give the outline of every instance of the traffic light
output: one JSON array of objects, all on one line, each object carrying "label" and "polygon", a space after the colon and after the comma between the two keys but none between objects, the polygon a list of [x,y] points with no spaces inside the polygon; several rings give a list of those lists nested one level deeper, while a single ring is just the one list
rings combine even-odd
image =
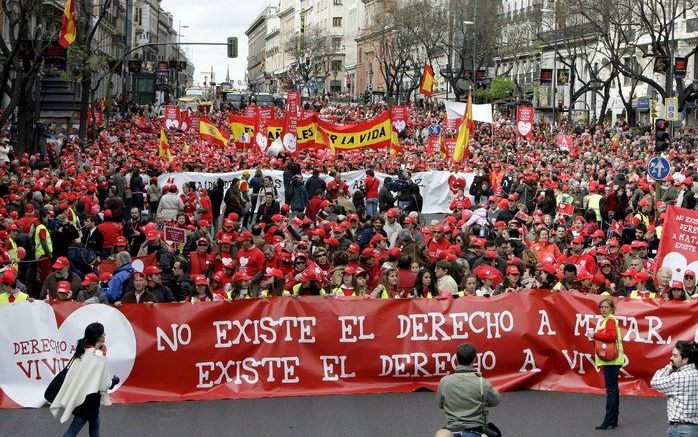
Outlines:
[{"label": "traffic light", "polygon": [[655,122],[655,143],[654,150],[657,154],[667,150],[669,147],[669,139],[668,124],[665,119],[657,119]]},{"label": "traffic light", "polygon": [[229,37],[227,40],[227,52],[228,58],[237,58],[238,54],[238,38],[236,37]]}]

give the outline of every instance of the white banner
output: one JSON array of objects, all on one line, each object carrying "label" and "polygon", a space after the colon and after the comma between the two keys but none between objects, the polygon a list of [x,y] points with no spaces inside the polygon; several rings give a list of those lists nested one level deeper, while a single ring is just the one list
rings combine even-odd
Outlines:
[{"label": "white banner", "polygon": [[[414,172],[411,178],[419,187],[423,200],[422,214],[450,213],[449,207],[454,197],[454,192],[450,189],[448,180],[451,175],[466,179],[465,191],[466,195],[474,178],[474,173],[452,173],[444,171]],[[207,189],[212,189],[219,178],[224,181],[226,190],[233,179],[241,179],[242,171],[223,173],[203,173],[195,172],[173,173],[164,174],[158,177],[158,186],[162,188],[167,183],[175,183],[179,189],[186,183],[195,182],[198,188],[203,187]],[[349,187],[350,193],[353,193],[363,186],[363,181],[366,176],[365,171],[359,170],[342,173],[341,178]],[[278,191],[280,203],[284,202],[283,171],[277,170],[263,170],[263,176],[271,176]],[[385,177],[391,177],[394,181],[398,177],[376,172],[376,177],[380,180],[382,188]],[[328,182],[333,178],[323,173],[322,178]],[[304,179],[308,179],[310,175],[304,173]]]},{"label": "white banner", "polygon": [[[493,124],[493,117],[492,104],[473,104],[473,120],[475,121]],[[446,101],[445,104],[447,112],[447,116],[448,120],[464,118],[466,103],[460,102]]]}]

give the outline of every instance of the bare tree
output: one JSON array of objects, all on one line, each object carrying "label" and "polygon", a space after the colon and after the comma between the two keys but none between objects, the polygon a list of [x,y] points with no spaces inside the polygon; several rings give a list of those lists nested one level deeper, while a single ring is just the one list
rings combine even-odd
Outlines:
[{"label": "bare tree", "polygon": [[94,49],[94,41],[95,35],[105,17],[112,6],[112,0],[104,0],[97,6],[93,0],[76,0],[76,15],[77,19],[76,30],[76,41],[68,48],[68,55],[69,75],[75,82],[80,84],[80,114],[79,135],[85,145],[88,140],[87,132],[89,108],[93,101],[94,93],[107,73],[108,61],[107,57],[102,55]]},{"label": "bare tree", "polygon": [[586,13],[602,35],[612,35],[619,41],[618,45],[604,41],[604,47],[610,60],[622,75],[647,84],[658,92],[663,98],[670,97],[673,89],[679,101],[679,109],[683,110],[686,103],[698,95],[698,90],[692,82],[686,83],[683,78],[674,78],[671,74],[671,69],[667,68],[662,79],[657,79],[653,68],[636,68],[630,59],[639,58],[651,63],[657,58],[668,60],[675,56],[683,55],[687,57],[696,56],[698,45],[694,45],[687,53],[678,53],[674,37],[676,23],[689,12],[698,8],[698,0],[604,0],[598,1],[582,0],[579,2],[587,6],[581,13]]},{"label": "bare tree", "polygon": [[372,27],[368,33],[368,37],[379,66],[380,72],[386,86],[386,96],[390,99],[400,97],[401,87],[408,82],[407,96],[420,85],[418,77],[421,73],[422,61],[420,66],[419,56],[420,50],[418,42],[413,33],[408,31],[406,26],[411,22],[412,17],[408,16],[412,11],[408,9],[399,9],[392,13],[388,13],[374,19]]},{"label": "bare tree", "polygon": [[326,31],[317,25],[311,25],[305,27],[302,33],[294,34],[288,39],[284,50],[294,58],[296,70],[296,73],[305,86],[316,77],[322,77],[326,79],[329,73],[330,69],[328,65],[328,56],[332,53],[330,47],[330,38]]},{"label": "bare tree", "polygon": [[1,0],[4,28],[4,32],[0,32],[0,50],[2,54],[2,70],[0,74],[0,99],[8,98],[0,116],[0,126],[5,125],[12,115],[16,115],[17,135],[16,153],[20,154],[24,152],[33,152],[36,143],[34,139],[34,117],[36,110],[33,88],[38,85],[37,77],[43,62],[43,56],[46,49],[56,37],[58,29],[55,25],[49,25],[43,21],[43,0]]}]

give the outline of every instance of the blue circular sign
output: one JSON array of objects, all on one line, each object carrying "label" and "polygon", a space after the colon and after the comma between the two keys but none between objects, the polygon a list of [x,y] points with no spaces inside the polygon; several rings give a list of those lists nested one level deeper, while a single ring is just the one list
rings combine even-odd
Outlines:
[{"label": "blue circular sign", "polygon": [[440,125],[436,124],[433,124],[429,126],[429,136],[438,136],[441,132],[442,129]]},{"label": "blue circular sign", "polygon": [[671,166],[669,162],[666,158],[659,156],[652,158],[649,162],[647,168],[647,172],[650,177],[656,180],[662,180],[668,177],[671,171]]}]

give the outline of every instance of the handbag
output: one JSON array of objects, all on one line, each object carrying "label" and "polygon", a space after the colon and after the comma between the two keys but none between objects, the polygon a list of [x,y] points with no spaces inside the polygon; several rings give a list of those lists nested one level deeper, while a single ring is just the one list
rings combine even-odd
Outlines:
[{"label": "handbag", "polygon": [[46,389],[44,394],[44,398],[49,404],[53,403],[63,384],[67,374],[69,368],[73,361],[72,358],[67,365],[57,374],[49,384]]},{"label": "handbag", "polygon": [[595,354],[603,361],[611,361],[615,360],[618,356],[618,350],[617,345],[615,341],[609,343],[598,340],[595,340]]}]

